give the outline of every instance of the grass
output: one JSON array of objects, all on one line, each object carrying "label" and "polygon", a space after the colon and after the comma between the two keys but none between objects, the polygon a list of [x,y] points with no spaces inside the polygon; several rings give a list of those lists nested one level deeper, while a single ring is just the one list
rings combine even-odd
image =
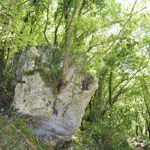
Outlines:
[{"label": "grass", "polygon": [[[4,117],[1,113],[0,115],[0,150],[59,150],[61,149],[57,147],[53,148],[45,144],[40,142],[35,136],[30,129],[31,126],[34,127],[31,123],[31,119],[25,117],[23,118],[10,118]],[[72,140],[72,141],[65,143],[61,150],[94,150],[119,150],[129,150],[133,149],[128,145],[128,143],[121,144],[117,146],[118,142],[119,141],[114,141],[113,142],[113,137],[111,142],[110,140],[112,139],[106,139],[108,135],[108,133],[106,137],[103,132],[108,132],[105,130],[100,130],[104,128],[103,126],[96,127],[98,126],[93,124],[85,122],[87,123],[84,123],[83,128],[82,130],[78,129],[74,134]],[[108,140],[108,144],[104,142]],[[122,142],[121,138],[120,141]]]},{"label": "grass", "polygon": [[28,121],[24,119],[18,118],[20,119],[5,118],[4,116],[0,115],[0,150],[47,150],[52,149],[46,145],[40,143],[34,135],[29,128],[27,121],[28,123]]}]

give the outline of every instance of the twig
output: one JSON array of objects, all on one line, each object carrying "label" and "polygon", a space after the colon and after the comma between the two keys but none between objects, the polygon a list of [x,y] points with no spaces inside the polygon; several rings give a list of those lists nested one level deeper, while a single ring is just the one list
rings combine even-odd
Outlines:
[{"label": "twig", "polygon": [[90,51],[91,49],[96,47],[102,45],[102,46],[111,42],[112,42],[112,40],[108,40],[108,41],[103,40],[101,43],[98,43],[94,45],[90,46],[89,47],[86,52],[86,53]]}]

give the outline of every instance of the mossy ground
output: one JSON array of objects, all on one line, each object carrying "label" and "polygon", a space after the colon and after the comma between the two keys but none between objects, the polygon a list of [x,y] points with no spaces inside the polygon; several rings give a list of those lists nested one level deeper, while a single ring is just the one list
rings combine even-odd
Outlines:
[{"label": "mossy ground", "polygon": [[[24,118],[7,118],[0,114],[0,150],[57,150],[59,149],[60,150],[60,148],[52,148],[40,142],[31,131],[29,128],[29,121],[31,120]],[[73,138],[71,142],[65,143],[61,150],[71,150],[69,149],[78,150],[82,150],[86,149],[89,150],[94,147],[95,150],[98,149],[99,149],[99,145],[98,145],[89,138],[87,138],[89,134],[88,132],[84,131],[82,131],[78,129],[73,136]]]},{"label": "mossy ground", "polygon": [[71,141],[64,144],[63,147],[59,148],[55,147],[56,148],[49,147],[49,146],[42,143],[38,140],[32,132],[29,127],[29,121],[31,126],[31,120],[26,118],[7,118],[0,114],[0,150],[129,150],[133,150],[134,148],[129,146],[128,143],[120,144],[120,145],[119,149],[116,145],[115,146],[113,145],[118,143],[118,141],[109,141],[108,143],[104,144],[102,141],[103,138],[99,136],[103,134],[101,133],[106,131],[99,132],[96,128],[96,126],[91,124],[87,123],[83,126],[82,125],[82,129],[78,129],[74,134]]},{"label": "mossy ground", "polygon": [[27,125],[27,120],[19,118],[20,119],[14,119],[8,118],[10,119],[3,117],[0,113],[0,150],[49,150],[50,148],[46,145],[40,144],[40,143],[37,139],[32,133],[28,126]]}]

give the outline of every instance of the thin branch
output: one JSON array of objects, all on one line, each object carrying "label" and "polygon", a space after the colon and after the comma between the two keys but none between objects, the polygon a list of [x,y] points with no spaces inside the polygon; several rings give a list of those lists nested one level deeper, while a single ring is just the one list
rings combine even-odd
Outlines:
[{"label": "thin branch", "polygon": [[113,91],[122,83],[126,80],[128,80],[123,78],[113,89]]},{"label": "thin branch", "polygon": [[[37,34],[42,27],[43,29],[43,27],[45,23],[44,23],[37,28],[39,29],[36,29],[33,33],[33,34]],[[34,27],[33,31],[35,29]]]},{"label": "thin branch", "polygon": [[123,90],[135,76],[139,71],[141,71],[140,67],[132,76],[120,89],[117,93],[113,98],[113,102],[114,104],[117,100],[119,96],[123,91]]},{"label": "thin branch", "polygon": [[104,44],[100,43],[97,43],[99,44],[96,44],[92,46],[90,46],[86,52],[86,53],[90,51],[91,49]]},{"label": "thin branch", "polygon": [[113,41],[111,40],[107,40],[109,41],[104,40],[100,43],[98,43],[94,45],[90,46],[89,47],[86,52],[87,53],[88,52],[93,48],[98,47],[98,46],[107,44]]},{"label": "thin branch", "polygon": [[87,3],[87,1],[85,0],[83,0],[82,5],[79,11],[79,16],[80,16],[83,9]]},{"label": "thin branch", "polygon": [[141,12],[148,7],[145,7],[147,6],[144,7],[140,10],[135,12],[135,13],[132,14],[132,16],[137,14]]},{"label": "thin branch", "polygon": [[51,4],[48,4],[47,11],[47,18],[44,30],[44,37],[46,41],[48,44],[49,46],[50,44],[50,43],[47,37],[46,32],[48,24],[49,18],[49,5]]},{"label": "thin branch", "polygon": [[148,61],[147,64],[142,68],[141,69],[142,64],[144,60],[144,58],[140,63],[139,68],[131,77],[120,89],[116,95],[114,96],[113,101],[113,102],[117,101],[117,99],[122,92],[123,90],[135,76],[135,75],[148,65]]},{"label": "thin branch", "polygon": [[89,9],[83,13],[84,15],[90,11],[92,10],[90,9]]},{"label": "thin branch", "polygon": [[81,40],[79,41],[84,40],[85,36],[86,38],[90,35],[96,33],[97,30],[98,32],[98,29],[96,29],[90,32],[90,29],[93,27],[91,26],[89,30],[87,28],[88,31],[83,32],[79,37],[77,37],[75,41],[77,41]]},{"label": "thin branch", "polygon": [[113,104],[112,103],[112,73],[113,75],[112,71],[110,71],[109,78],[109,105]]},{"label": "thin branch", "polygon": [[54,44],[57,45],[57,35],[58,29],[61,23],[61,21],[63,17],[63,12],[56,27],[55,28],[55,35]]},{"label": "thin branch", "polygon": [[79,37],[76,38],[79,40],[85,35],[89,32],[87,31],[83,32]]}]

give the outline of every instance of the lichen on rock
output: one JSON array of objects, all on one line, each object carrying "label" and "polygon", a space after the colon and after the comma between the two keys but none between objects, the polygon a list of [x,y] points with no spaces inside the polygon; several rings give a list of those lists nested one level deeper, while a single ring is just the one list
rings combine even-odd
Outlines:
[{"label": "lichen on rock", "polygon": [[[53,88],[50,83],[50,78],[52,74],[53,67],[52,60],[51,60],[53,56],[50,48],[43,46],[39,47],[32,47],[25,51],[22,55],[20,59],[19,66],[17,72],[17,77],[21,78],[21,80],[25,82],[21,83],[17,83],[15,90],[15,94],[13,106],[18,109],[19,112],[33,116],[37,117],[38,116],[42,118],[37,122],[40,122],[34,132],[38,138],[45,140],[43,141],[50,140],[51,145],[55,145],[59,143],[70,140],[72,135],[76,130],[76,129],[80,127],[81,121],[84,114],[86,108],[91,98],[95,92],[98,86],[97,79],[90,75],[86,76],[86,80],[88,80],[88,84],[83,89],[83,82],[85,79],[85,74],[78,74],[76,78],[57,95],[53,95]],[[77,68],[76,66],[71,66],[68,73],[67,82],[75,72]],[[55,63],[58,69],[61,68],[61,60],[59,63]]]}]

